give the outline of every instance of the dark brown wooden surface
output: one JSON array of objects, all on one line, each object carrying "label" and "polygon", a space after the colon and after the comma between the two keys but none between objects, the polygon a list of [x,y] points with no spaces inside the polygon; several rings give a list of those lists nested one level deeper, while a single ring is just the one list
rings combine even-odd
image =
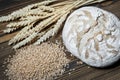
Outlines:
[{"label": "dark brown wooden surface", "polygon": [[[80,65],[82,64],[77,64],[77,61],[79,61],[79,59],[73,58],[73,59],[70,64],[70,68],[68,69],[66,69],[66,71],[63,75],[58,78],[58,80],[120,80],[120,61],[119,61],[113,65],[107,68],[101,69],[89,67],[88,65],[84,64]],[[10,55],[13,55],[15,53],[14,50],[11,49],[11,46],[6,45],[9,43],[7,41],[14,35],[16,34],[10,34],[10,35],[8,34],[7,36],[1,33],[0,34],[0,42],[3,42],[1,43],[0,44],[0,80],[8,80],[4,73],[3,73],[5,69],[5,67],[2,67],[3,65],[4,60]],[[41,1],[43,0],[0,0],[0,16],[5,15],[13,11],[23,7],[29,4],[30,4]],[[107,2],[102,4],[102,5],[97,4],[97,6],[98,6],[113,13],[120,18],[120,0],[113,0],[117,2],[115,2],[111,4],[111,2],[107,3]],[[6,23],[0,23],[0,30],[3,30],[5,27]],[[72,68],[76,69],[72,71],[69,69],[74,69]]]}]

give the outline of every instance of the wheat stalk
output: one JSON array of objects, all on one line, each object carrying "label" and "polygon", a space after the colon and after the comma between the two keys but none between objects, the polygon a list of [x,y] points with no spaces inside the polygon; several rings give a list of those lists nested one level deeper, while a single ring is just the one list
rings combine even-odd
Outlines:
[{"label": "wheat stalk", "polygon": [[15,45],[13,48],[16,49],[26,44],[36,37],[37,33],[33,33],[33,34],[28,37],[30,38],[27,38],[24,40]]},{"label": "wheat stalk", "polygon": [[[56,21],[61,17],[61,15],[63,15],[63,13],[68,12],[66,11],[64,12],[65,11],[61,12],[62,13],[56,14],[55,15],[47,19],[47,20],[44,21],[39,24],[36,27],[28,31],[26,33],[24,33],[25,34],[18,37],[21,37],[22,39],[28,37],[30,34],[34,34],[35,32],[40,32],[40,31]],[[49,31],[49,34],[47,34],[42,39],[44,39],[44,40],[40,40],[43,41],[47,39],[47,35],[49,39],[49,34],[51,33],[51,31]],[[69,9],[69,7],[72,8],[73,7],[73,5],[68,6],[68,8],[65,8],[65,9]],[[74,2],[78,4],[78,2]],[[37,35],[33,37],[36,37]],[[57,13],[57,12],[54,12]],[[30,37],[31,38],[31,36]],[[76,5],[76,4],[75,4]],[[62,9],[63,10],[63,9]],[[19,39],[19,38],[18,39]],[[29,38],[28,38],[29,39]],[[45,39],[44,38],[45,38]],[[18,40],[17,40],[18,41]]]},{"label": "wheat stalk", "polygon": [[44,41],[45,41],[52,36],[53,36],[58,33],[58,29],[59,31],[63,23],[67,17],[67,15],[70,13],[66,13],[68,14],[63,15],[57,22],[54,26],[55,27],[51,29],[47,32],[46,33],[45,35],[44,35],[33,44],[36,45],[40,44]]},{"label": "wheat stalk", "polygon": [[32,24],[27,26],[20,31],[15,37],[12,37],[14,38],[9,41],[9,45],[13,44],[20,41],[21,40],[25,38],[20,36],[24,36],[25,31],[26,32],[31,28],[32,28],[34,23],[32,23]]},{"label": "wheat stalk", "polygon": [[27,38],[20,42],[14,46],[13,45],[13,49],[18,49],[20,47],[25,45],[30,42],[37,37],[39,37],[43,36],[46,32],[47,31],[44,31],[40,33],[34,33]]},{"label": "wheat stalk", "polygon": [[38,21],[53,15],[54,14],[49,14],[51,15],[47,15],[47,16],[42,18],[40,17],[33,22],[32,23],[32,24],[27,26],[20,31],[14,38],[9,41],[9,45],[13,44],[14,43],[18,42],[23,39],[30,35],[31,35],[32,31],[33,30],[28,30],[33,27],[34,23],[36,23]]}]

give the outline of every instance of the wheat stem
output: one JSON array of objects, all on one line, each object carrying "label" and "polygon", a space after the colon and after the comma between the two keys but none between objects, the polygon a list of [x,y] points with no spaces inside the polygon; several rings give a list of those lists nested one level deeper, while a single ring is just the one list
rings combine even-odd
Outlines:
[{"label": "wheat stem", "polygon": [[50,29],[46,34],[41,37],[39,37],[41,38],[37,40],[34,44],[35,45],[41,44],[44,40],[45,41],[52,36],[53,36],[58,33],[58,31],[61,27],[66,18],[68,14],[68,13],[64,15],[57,21],[57,22],[54,27],[55,28]]}]

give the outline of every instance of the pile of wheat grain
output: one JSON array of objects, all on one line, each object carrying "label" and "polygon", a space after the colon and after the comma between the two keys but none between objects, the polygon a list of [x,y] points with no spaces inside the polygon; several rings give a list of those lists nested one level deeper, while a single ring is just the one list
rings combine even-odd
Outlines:
[{"label": "pile of wheat grain", "polygon": [[7,76],[8,76],[10,80],[52,80],[57,77],[54,76],[58,76],[60,75],[64,72],[65,68],[63,67],[68,64],[70,60],[66,58],[66,54],[64,52],[62,47],[58,46],[59,45],[52,43],[48,43],[48,42],[46,43],[42,43],[41,45],[37,46],[35,46],[31,45],[20,49],[16,51],[16,54],[10,59],[8,59],[9,64],[8,64],[6,72],[5,72]]}]

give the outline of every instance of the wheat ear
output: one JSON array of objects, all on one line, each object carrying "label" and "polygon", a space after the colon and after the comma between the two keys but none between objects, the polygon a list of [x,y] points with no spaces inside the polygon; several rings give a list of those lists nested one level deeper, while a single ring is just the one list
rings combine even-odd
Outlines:
[{"label": "wheat ear", "polygon": [[40,33],[34,33],[27,38],[20,42],[14,46],[12,47],[15,49],[17,49],[25,45],[30,42],[38,36],[39,37],[40,37],[45,34],[45,31],[44,31]]},{"label": "wheat ear", "polygon": [[41,2],[29,5],[23,8],[22,10],[27,11],[32,10],[30,9],[36,8],[43,5],[46,6],[52,3],[58,1],[56,0],[48,0]]},{"label": "wheat ear", "polygon": [[[34,26],[32,25],[34,24],[30,25],[24,28],[20,31],[20,35],[19,32],[14,38],[9,41],[9,45],[10,45],[19,41],[25,38],[31,34],[35,32],[34,28],[33,29],[31,29],[30,28],[32,28]],[[38,25],[37,27],[42,27],[39,25],[44,23],[44,25],[46,21],[50,22],[52,20],[50,19],[51,20],[48,19]],[[34,23],[40,20],[42,18],[39,19],[35,21],[34,22]],[[46,18],[52,15],[54,14],[49,14],[51,15],[46,16]],[[28,31],[28,27],[30,29],[30,31],[29,29]],[[43,18],[45,18],[44,16]],[[36,29],[36,26],[35,28]],[[24,31],[23,32],[23,30],[24,30]]]},{"label": "wheat ear", "polygon": [[14,22],[10,23],[5,27],[12,28],[17,28],[21,26],[21,27],[24,26],[28,25],[34,21],[32,20],[24,20],[26,21]]},{"label": "wheat ear", "polygon": [[5,33],[10,33],[16,30],[16,28],[8,28],[2,31]]},{"label": "wheat ear", "polygon": [[27,26],[20,31],[17,35],[10,40],[8,44],[10,45],[15,43],[23,39],[24,39],[24,37],[20,38],[22,37],[20,36],[24,36],[25,31],[26,32],[31,28],[32,28],[34,23],[32,23],[32,24]]},{"label": "wheat ear", "polygon": [[34,16],[29,16],[23,17],[19,20],[21,21],[30,20],[39,20],[37,19],[42,20],[49,17],[53,15],[51,12],[50,14],[48,14],[44,16],[38,16],[40,15]]},{"label": "wheat ear", "polygon": [[45,41],[52,36],[53,36],[58,33],[58,32],[66,19],[68,14],[70,14],[68,13],[64,15],[57,21],[57,23],[53,26],[55,27],[51,29],[44,35],[33,44],[36,45],[40,44],[44,41]]},{"label": "wheat ear", "polygon": [[55,9],[49,6],[40,6],[39,8],[44,12],[54,12],[55,10]]},{"label": "wheat ear", "polygon": [[[45,16],[41,17],[37,16],[28,16],[26,20],[26,18],[23,18],[23,21],[10,23],[6,26],[9,27],[2,32],[6,33],[9,33],[14,31],[20,28],[25,27],[29,25],[34,22],[34,23],[38,21],[38,20],[42,20],[49,17],[53,15],[54,14],[52,14]],[[28,19],[28,20],[27,21],[27,19]]]},{"label": "wheat ear", "polygon": [[37,36],[37,33],[33,33],[33,34],[28,37],[30,38],[27,38],[24,40],[15,45],[13,48],[16,49],[24,45],[25,45],[32,40]]},{"label": "wheat ear", "polygon": [[49,5],[49,4],[54,2],[58,0],[49,0],[51,1],[48,0],[46,1],[45,1],[33,4],[27,6],[21,9],[15,11],[9,15],[8,16],[4,16],[0,17],[0,22],[2,22],[14,20],[22,16],[26,16],[28,14],[26,13],[25,15],[25,12],[29,12],[32,8],[35,8],[39,6],[45,5]]},{"label": "wheat ear", "polygon": [[24,27],[31,24],[33,21],[23,21],[16,23],[14,22],[7,25],[8,28],[3,31],[5,33],[10,33]]},{"label": "wheat ear", "polygon": [[[20,38],[14,38],[16,39],[12,38],[15,39],[11,41],[15,42],[21,40],[29,36],[35,32],[39,32],[46,27],[51,24],[55,22],[52,22],[52,20],[57,16],[52,16],[54,17],[51,17],[46,20],[45,20],[37,25],[37,26],[24,33],[24,35],[20,34],[19,37]],[[48,24],[46,24],[47,21]],[[51,21],[51,22],[50,23],[50,21]]]},{"label": "wheat ear", "polygon": [[32,24],[30,23],[36,22],[34,21],[40,18],[36,16],[35,18],[33,17],[29,17],[32,19],[30,20],[22,20],[24,21],[10,23],[7,25],[8,29],[4,30],[4,33],[9,33],[16,30],[20,28],[27,27],[25,26]]}]

